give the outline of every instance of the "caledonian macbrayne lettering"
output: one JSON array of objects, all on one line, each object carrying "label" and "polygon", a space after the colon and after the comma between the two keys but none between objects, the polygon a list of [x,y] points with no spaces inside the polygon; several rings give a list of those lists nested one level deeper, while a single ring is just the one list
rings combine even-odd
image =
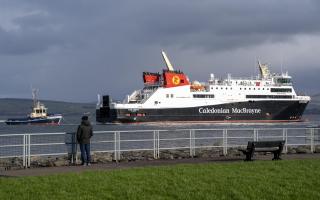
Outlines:
[{"label": "caledonian macbrayne lettering", "polygon": [[226,108],[201,108],[203,107],[199,108],[199,113],[204,114],[228,114],[232,113],[245,114],[259,114],[261,113],[261,109],[243,108],[230,108],[232,109]]}]

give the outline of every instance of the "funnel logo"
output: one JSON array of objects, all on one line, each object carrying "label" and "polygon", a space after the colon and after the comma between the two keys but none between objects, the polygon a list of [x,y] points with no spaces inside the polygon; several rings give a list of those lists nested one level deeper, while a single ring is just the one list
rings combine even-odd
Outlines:
[{"label": "funnel logo", "polygon": [[172,77],[172,82],[175,86],[176,85],[180,84],[180,78],[179,77],[175,75],[175,76]]}]

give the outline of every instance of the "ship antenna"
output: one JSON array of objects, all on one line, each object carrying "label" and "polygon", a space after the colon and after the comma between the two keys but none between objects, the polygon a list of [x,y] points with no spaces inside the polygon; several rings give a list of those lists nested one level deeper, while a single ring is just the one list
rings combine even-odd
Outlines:
[{"label": "ship antenna", "polygon": [[164,62],[165,62],[167,67],[169,71],[174,71],[174,69],[169,59],[164,51],[162,49],[162,56],[164,60]]},{"label": "ship antenna", "polygon": [[32,95],[34,108],[37,104],[38,99],[37,101],[38,98],[37,96],[38,90],[33,88],[32,88]]},{"label": "ship antenna", "polygon": [[281,74],[283,74],[283,56],[281,52],[281,65],[280,63],[281,70]]},{"label": "ship antenna", "polygon": [[254,73],[253,76],[257,75],[256,74],[256,63],[257,57],[255,57],[254,62],[254,66],[253,64],[254,69]]}]

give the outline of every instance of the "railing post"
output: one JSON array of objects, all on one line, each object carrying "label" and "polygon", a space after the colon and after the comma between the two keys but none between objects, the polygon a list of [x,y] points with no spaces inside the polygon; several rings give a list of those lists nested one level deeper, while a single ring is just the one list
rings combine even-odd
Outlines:
[{"label": "railing post", "polygon": [[284,142],[285,140],[284,149],[284,153],[288,154],[287,153],[288,149],[286,148],[288,147],[287,144],[287,129],[285,128],[283,128],[283,132],[282,130],[283,134],[283,137],[282,135]]},{"label": "railing post", "polygon": [[190,157],[194,157],[195,155],[195,131],[192,129],[191,128],[189,133],[190,135]]},{"label": "railing post", "polygon": [[26,168],[26,134],[23,134],[23,157],[22,155],[23,163],[23,167]]},{"label": "railing post", "polygon": [[117,149],[117,132],[114,132],[114,159],[117,163],[118,162]]},{"label": "railing post", "polygon": [[154,130],[153,132],[153,156],[155,160],[156,158],[156,134]]},{"label": "railing post", "polygon": [[158,159],[159,157],[159,131],[155,131],[157,130],[153,131],[153,132],[154,137],[153,135],[154,142],[154,159]]},{"label": "railing post", "polygon": [[227,129],[223,129],[223,155],[226,156],[227,154]]},{"label": "railing post", "polygon": [[27,163],[27,167],[30,167],[31,165],[31,139],[29,138],[31,138],[30,134],[26,135],[28,136],[28,141],[27,139],[28,143],[28,156]]},{"label": "railing post", "polygon": [[311,153],[314,153],[315,149],[314,144],[314,128],[311,128],[310,135],[310,141],[311,149]]},{"label": "railing post", "polygon": [[121,143],[120,136],[120,132],[118,132],[118,159],[121,160]]},{"label": "railing post", "polygon": [[73,165],[77,163],[77,145],[76,132],[72,132],[71,135],[72,138],[71,139],[71,162]]},{"label": "railing post", "polygon": [[196,150],[195,145],[196,147],[195,142],[195,130],[192,131],[192,136],[193,140],[192,138],[193,143],[192,141],[193,147],[193,153],[192,151],[193,155],[194,156],[195,156],[195,152]]},{"label": "railing post", "polygon": [[157,158],[160,158],[160,131],[157,131],[157,141],[158,145],[157,146]]},{"label": "railing post", "polygon": [[257,135],[256,137],[257,133],[256,135],[256,129],[254,127],[253,132],[253,141],[257,141]]},{"label": "railing post", "polygon": [[190,157],[194,157],[192,155],[192,129],[190,129],[189,132],[189,149]]}]

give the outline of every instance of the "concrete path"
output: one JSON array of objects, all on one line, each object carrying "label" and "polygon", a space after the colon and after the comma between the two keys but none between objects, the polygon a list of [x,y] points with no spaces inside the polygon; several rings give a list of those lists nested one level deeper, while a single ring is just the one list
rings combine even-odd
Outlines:
[{"label": "concrete path", "polygon": [[[34,176],[38,176],[51,175],[74,172],[72,173],[80,173],[86,171],[103,170],[107,170],[124,169],[136,167],[155,166],[163,166],[181,164],[186,164],[209,163],[234,162],[242,162],[245,157],[225,157],[221,157],[209,158],[191,158],[185,159],[163,160],[142,161],[124,162],[116,162],[104,164],[93,164],[90,166],[72,166],[52,167],[34,168],[14,170],[0,171],[0,177],[11,177]],[[295,154],[283,155],[280,157],[284,160],[301,159],[320,159],[320,154],[315,153],[313,154]],[[274,155],[268,155],[266,156],[256,156],[254,160],[271,160]]]}]

